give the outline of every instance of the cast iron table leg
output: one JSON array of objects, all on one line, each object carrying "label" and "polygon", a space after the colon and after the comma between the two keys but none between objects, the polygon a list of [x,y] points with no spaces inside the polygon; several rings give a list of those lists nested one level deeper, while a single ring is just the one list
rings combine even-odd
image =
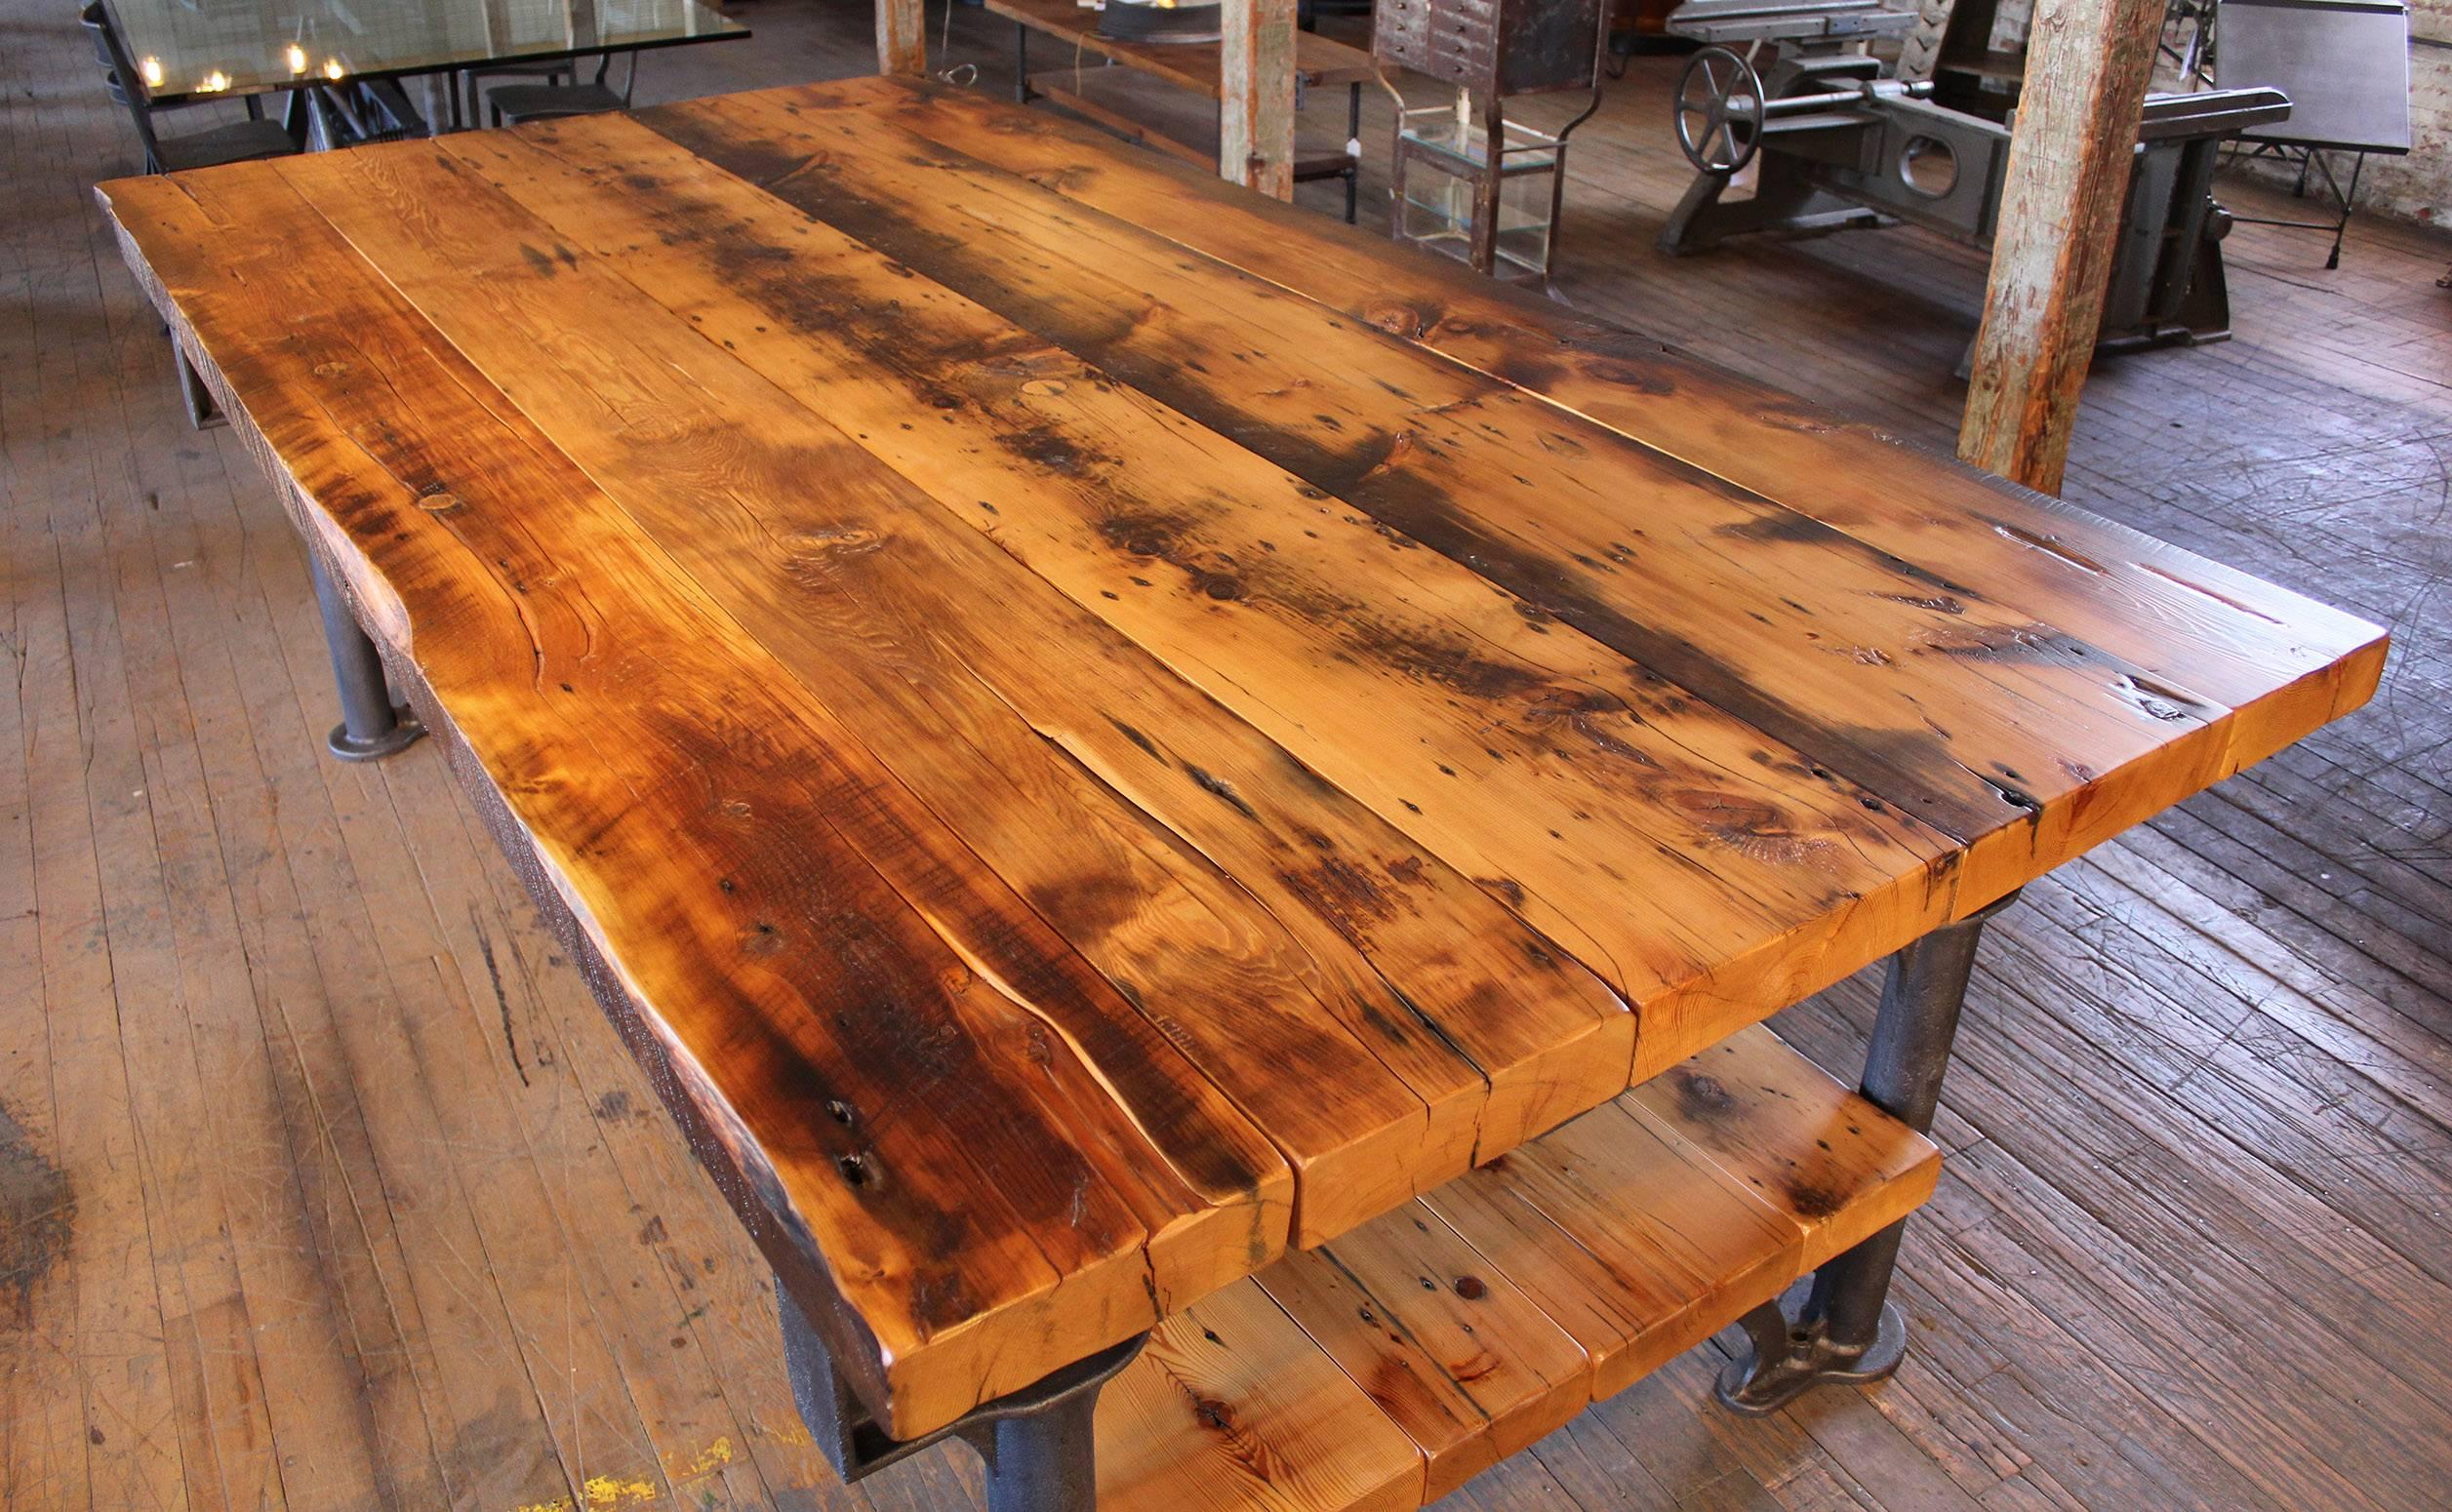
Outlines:
[{"label": "cast iron table leg", "polygon": [[172,353],[182,400],[193,429],[203,430],[224,422],[209,391],[182,351],[173,340]]},{"label": "cast iron table leg", "polygon": [[[1718,1377],[1717,1396],[1731,1410],[1753,1416],[1774,1412],[1816,1384],[1871,1382],[1895,1373],[1907,1349],[1904,1319],[1887,1297],[1905,1226],[1904,1218],[1818,1268],[1800,1305],[1775,1298],[1741,1320],[1753,1345],[1748,1354],[1730,1362]],[[1936,930],[1891,959],[1861,1087],[1864,1096],[1919,1132],[1930,1131],[1984,924],[2015,900],[2014,893],[1967,918]]]},{"label": "cast iron table leg", "polygon": [[977,1452],[986,1467],[986,1512],[1088,1512],[1097,1501],[1094,1415],[1099,1390],[1138,1355],[1147,1335],[1137,1336],[1057,1371],[1031,1385],[973,1409],[947,1427],[911,1441],[888,1439],[832,1365],[825,1343],[779,1281],[776,1293],[786,1367],[799,1414],[846,1485],[951,1437],[960,1437]]},{"label": "cast iron table leg", "polygon": [[356,762],[379,759],[406,747],[425,732],[413,713],[392,703],[382,664],[372,641],[359,626],[318,559],[309,551],[309,562],[343,717],[328,736],[329,749],[341,760]]}]

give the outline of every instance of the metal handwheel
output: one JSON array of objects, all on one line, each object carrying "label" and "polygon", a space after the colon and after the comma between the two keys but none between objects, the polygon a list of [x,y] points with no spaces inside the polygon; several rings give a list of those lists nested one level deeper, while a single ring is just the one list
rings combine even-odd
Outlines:
[{"label": "metal handwheel", "polygon": [[1765,118],[1762,83],[1755,69],[1746,58],[1727,47],[1714,45],[1703,48],[1691,57],[1680,75],[1673,105],[1678,142],[1686,157],[1704,174],[1733,176],[1749,162],[1758,148]]}]

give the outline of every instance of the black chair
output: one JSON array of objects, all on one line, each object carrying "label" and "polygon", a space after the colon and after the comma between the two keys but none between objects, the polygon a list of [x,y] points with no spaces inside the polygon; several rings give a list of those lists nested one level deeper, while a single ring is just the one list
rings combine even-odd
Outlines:
[{"label": "black chair", "polygon": [[[300,144],[282,125],[261,118],[260,107],[251,99],[249,118],[194,133],[164,139],[153,130],[154,109],[127,83],[137,73],[100,0],[96,0],[79,11],[79,19],[92,34],[109,97],[128,111],[144,150],[146,173],[158,174],[295,154]],[[174,340],[174,365],[181,395],[192,427],[202,429],[221,418],[199,377]]]},{"label": "black chair", "polygon": [[[578,59],[563,58],[542,61],[486,64],[460,69],[452,96],[451,106],[454,127],[475,128],[482,119],[482,89],[488,82],[511,78],[542,79],[550,85],[568,85],[574,82]],[[466,105],[462,114],[462,96]]]},{"label": "black chair", "polygon": [[492,125],[499,127],[539,120],[629,109],[637,69],[637,53],[629,52],[623,85],[617,93],[607,82],[614,55],[598,55],[592,82],[563,85],[510,86],[494,89],[485,96]]},{"label": "black chair", "polygon": [[80,20],[94,36],[98,59],[105,69],[105,88],[111,99],[127,110],[144,148],[146,173],[172,172],[293,154],[301,150],[298,142],[280,124],[256,117],[175,137],[162,137],[154,130],[153,117],[156,111],[128,81],[138,75],[100,1],[96,0],[79,11]]}]

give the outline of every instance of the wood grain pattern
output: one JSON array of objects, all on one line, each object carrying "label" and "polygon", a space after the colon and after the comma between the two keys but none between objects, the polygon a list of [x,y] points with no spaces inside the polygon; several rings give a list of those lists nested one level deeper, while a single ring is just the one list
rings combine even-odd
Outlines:
[{"label": "wood grain pattern", "polygon": [[[1909,938],[1949,904],[1926,879],[1933,839],[1812,779],[1786,782],[1749,731],[1706,709],[1676,709],[1589,642],[1541,633],[1463,570],[1426,553],[1394,553],[1377,531],[1312,507],[1302,555],[1271,549],[1269,514],[1231,500],[1302,494],[1303,485],[961,300],[916,289],[884,260],[621,122],[592,122],[567,133],[482,140],[463,149],[524,204],[786,390],[821,383],[858,441],[1069,593],[1082,612],[1104,617],[1434,852],[1454,856],[1539,925],[1604,967],[1642,1007],[1643,1065],[1671,1063],[1720,1020],[1687,997],[1762,1004],[1804,989],[1775,975],[1833,969],[1812,935],[1779,929],[1836,895],[1858,899],[1851,927],[1869,931],[1882,912]],[[1710,888],[1713,903],[1679,920],[1609,919],[1616,896]],[[1401,982],[1493,1076],[1516,1055],[1474,1021]],[[1168,819],[1234,870],[1248,863],[1218,849],[1245,828],[1204,796]],[[738,277],[693,276],[693,255],[745,234],[791,257],[731,260]],[[1284,787],[1267,760],[1209,769],[1248,796]],[[1482,1148],[1492,1154],[1559,1117],[1512,1118],[1486,1114]],[[1131,773],[1147,755],[1092,721],[1103,771]],[[1184,716],[1145,706],[1108,717],[1142,733],[1179,729]],[[1071,459],[1105,457],[1129,433],[1147,473]],[[1338,714],[1364,700],[1384,713],[1377,729],[1351,727]],[[626,172],[592,169],[610,132]],[[1157,591],[1146,575],[1162,568],[1195,592]],[[920,405],[937,422],[915,434],[900,418]],[[1562,724],[1586,759],[1552,755]],[[1075,695],[1035,696],[1045,722]],[[1390,736],[1420,752],[1390,769]],[[1716,881],[1682,859],[1712,852]]]},{"label": "wood grain pattern", "polygon": [[[789,216],[677,150],[623,145],[649,173],[592,174],[593,192],[555,215],[555,224],[622,265],[670,261],[665,243],[710,250],[747,226],[791,257],[737,262],[741,275],[688,309],[700,326],[788,388],[818,381],[864,422],[857,438],[1090,611],[1119,629],[1607,975],[1642,1010],[1637,1076],[1677,1060],[1723,1025],[1863,964],[1849,953],[1914,937],[1951,907],[1945,846],[1923,826],[1580,636],[1561,635],[1461,565],[1406,545],[1305,482],[960,298],[916,286],[890,260],[807,219]],[[1618,898],[1702,890],[1712,901],[1673,917],[1618,912]],[[555,137],[566,164],[598,155],[577,145],[635,127],[591,123]],[[678,275],[668,267],[632,275],[643,288],[667,292]],[[898,418],[924,404],[937,424],[914,434]],[[1365,703],[1378,713],[1369,727],[1342,717]],[[1123,466],[1117,438],[1130,435],[1137,465]]]},{"label": "wood grain pattern", "polygon": [[1259,1285],[1405,1434],[1424,1455],[1426,1500],[1436,1500],[1490,1465],[1520,1451],[1583,1409],[1590,1398],[1590,1362],[1584,1348],[1427,1204],[1417,1201],[1384,1214],[1321,1250],[1291,1253],[1257,1278]]},{"label": "wood grain pattern", "polygon": [[918,136],[1005,169],[1558,404],[1909,561],[1946,561],[2019,612],[2045,617],[2162,677],[2185,682],[2232,709],[2230,764],[2239,768],[2272,753],[2316,722],[2349,713],[2374,693],[2387,646],[2374,625],[2030,490],[2010,487],[1932,451],[1645,338],[1425,259],[1398,262],[1384,239],[1316,224],[1132,155],[1088,153],[1098,136],[1060,119],[999,111],[959,91],[880,91],[876,99]]},{"label": "wood grain pattern", "polygon": [[1102,1392],[1096,1413],[1100,1507],[1166,1512],[1403,1512],[1423,1504],[1424,1460],[1412,1443],[1254,1282],[1246,1280],[1195,1305],[1160,1326],[1140,1357]]},{"label": "wood grain pattern", "polygon": [[[2222,589],[2273,626],[2196,658],[2229,620],[2143,564],[2072,579],[1966,571],[1946,526],[1834,525],[1785,499],[1820,490],[1794,452],[1757,489],[1480,366],[1071,195],[1125,179],[1097,163],[1070,187],[938,141],[925,91],[869,81],[108,189],[135,265],[422,703],[493,826],[776,1264],[896,1432],[912,1433],[1255,1273],[1278,1254],[1410,1210],[1532,1248],[1663,1181],[1692,1191],[1676,1221],[1615,1223],[1588,1273],[1513,1282],[1605,1375],[1636,1373],[1740,1295],[1763,1295],[1824,1237],[1887,1222],[1882,1205],[1821,1208],[1829,1188],[1909,1194],[1925,1175],[1744,1132],[1812,1101],[1735,1047],[1662,1106],[1607,1098],[2190,792],[2354,696],[2372,633],[2271,590]],[[1493,1419],[1532,1422],[1560,1377],[1528,1360]],[[1454,1427],[1492,1403],[1432,1388],[1405,1411]],[[1951,475],[1983,496],[1918,505],[1931,518],[2026,497]],[[2190,635],[2139,660],[2169,603]],[[1778,429],[1728,397],[1731,437]],[[1383,298],[1408,298],[1404,262],[1381,262]]]},{"label": "wood grain pattern", "polygon": [[[783,736],[824,714],[748,646],[586,483],[379,283],[320,276],[315,299],[344,318],[305,322],[295,253],[339,241],[276,178],[201,187],[149,179],[114,189],[114,214],[152,229],[164,287],[217,329],[287,326],[277,350],[205,352],[210,380],[258,397],[246,414],[295,477],[319,549],[330,551],[381,639],[433,690],[438,731],[458,732],[568,907],[664,1049],[676,1076],[806,1276],[825,1276],[874,1340],[875,1393],[906,1436],[1079,1354],[1081,1330],[1121,1337],[1256,1263],[1281,1242],[1291,1182],[1271,1152],[1146,1020],[998,884],[954,845],[881,773],[859,777],[860,742]],[[202,265],[175,249],[207,247],[230,223],[285,226],[288,248]],[[506,688],[558,694],[564,721],[486,717]],[[648,800],[582,820],[592,782]],[[387,408],[406,390],[442,425],[433,435]],[[870,857],[906,877],[926,918],[875,869]],[[975,1325],[1008,1306],[1039,1316],[990,1331]],[[350,381],[370,362],[393,379],[382,386]],[[300,400],[277,407],[269,363]],[[567,501],[569,518],[539,519],[544,500]],[[345,541],[382,541],[380,565]]]},{"label": "wood grain pattern", "polygon": [[728,98],[651,111],[641,118],[684,144],[1266,458],[1384,527],[1462,563],[1519,598],[1536,620],[1584,635],[1947,834],[1964,848],[1958,871],[1968,896],[1998,897],[2055,856],[2102,840],[2222,774],[2222,708],[2060,629],[1988,601],[1950,574],[1899,559],[1386,334],[1334,319],[1121,219],[1083,212],[1053,192],[884,125],[839,93],[823,90]]},{"label": "wood grain pattern", "polygon": [[[505,373],[506,393],[822,699],[886,750],[916,792],[1137,1002],[1161,1006],[1169,1031],[1259,1120],[1320,1195],[1298,1233],[1314,1243],[1613,1094],[1625,1085],[1634,1023],[1606,987],[1357,806],[1288,770],[1284,757],[1073,608],[828,424],[702,338],[703,314],[670,312],[642,290],[721,298],[722,284],[690,279],[686,261],[609,278],[619,259],[540,275],[519,250],[559,235],[433,154],[301,161],[295,177],[464,354]],[[602,192],[547,156],[482,140],[453,148],[572,217]],[[989,648],[1026,626],[1028,646],[1082,646],[1101,702],[1084,709],[1080,680]],[[472,243],[425,205],[481,206],[513,236]],[[656,431],[609,433],[596,421],[604,401],[663,418]],[[816,465],[832,484],[821,506],[802,501],[797,479]],[[729,418],[755,410],[772,418],[754,436],[730,430]],[[555,378],[558,372],[621,375],[583,390]],[[1326,1090],[1284,1078],[1287,1062],[1317,1068]],[[737,527],[705,507],[716,491],[739,509]],[[1052,811],[1088,820],[1053,832],[1037,817]],[[897,414],[850,415],[898,434]],[[488,293],[480,304],[460,295],[471,273]],[[1185,854],[1176,835],[1192,838],[1218,866]],[[982,482],[1017,508],[1009,482]],[[972,586],[943,606],[947,582]]]},{"label": "wood grain pattern", "polygon": [[[1120,1401],[1100,1411],[1101,1456],[1132,1467],[1102,1478],[1102,1507],[1166,1512],[1183,1505],[1319,1508],[1382,1504],[1347,1466],[1381,1444],[1383,1435],[1342,1391],[1359,1391],[1419,1457],[1417,1500],[1434,1501],[1720,1329],[1810,1268],[1917,1207],[1932,1193],[1941,1159],[1934,1144],[1844,1089],[1764,1029],[1754,1028],[1423,1200],[1392,1212],[1312,1253],[1295,1253],[1163,1328],[1148,1353],[1108,1388]],[[1255,1349],[1269,1349],[1267,1389],[1261,1393]],[[1300,1346],[1277,1331],[1288,1318],[1308,1337]],[[1290,1399],[1313,1404],[1307,1413],[1283,1411]]]}]

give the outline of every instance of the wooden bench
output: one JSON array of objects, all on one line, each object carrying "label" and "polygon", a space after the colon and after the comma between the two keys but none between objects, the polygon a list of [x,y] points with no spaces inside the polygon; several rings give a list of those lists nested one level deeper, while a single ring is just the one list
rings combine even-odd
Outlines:
[{"label": "wooden bench", "polygon": [[[1204,168],[1219,166],[1218,105],[1224,97],[1219,43],[1146,44],[1109,38],[1098,31],[1099,12],[1065,0],[984,0],[986,10],[1016,22],[1016,100],[1045,98],[1133,140]],[[1346,179],[1345,219],[1356,219],[1361,88],[1377,71],[1369,53],[1308,31],[1295,33],[1297,100],[1314,87],[1343,85],[1347,97],[1347,130],[1343,141],[1319,141],[1298,128],[1292,178],[1299,182],[1333,178]],[[1055,40],[1069,57],[1065,67],[1032,71],[1027,42],[1032,32]]]},{"label": "wooden bench", "polygon": [[[264,463],[316,560],[353,740],[404,691],[776,1272],[805,1416],[851,1478],[947,1432],[989,1446],[995,1506],[1256,1505],[1410,1505],[1735,1318],[1754,1344],[1720,1384],[1739,1411],[1894,1368],[1905,1331],[1885,1299],[1907,1214],[1935,1179],[1928,1129],[1983,920],[2030,879],[2360,704],[2376,688],[2386,642],[2373,626],[1610,329],[1072,124],[961,92],[880,78],[103,185],[125,254],[213,395]],[[1885,958],[1891,972],[1856,1094],[1752,1027],[1783,1007]]]}]

